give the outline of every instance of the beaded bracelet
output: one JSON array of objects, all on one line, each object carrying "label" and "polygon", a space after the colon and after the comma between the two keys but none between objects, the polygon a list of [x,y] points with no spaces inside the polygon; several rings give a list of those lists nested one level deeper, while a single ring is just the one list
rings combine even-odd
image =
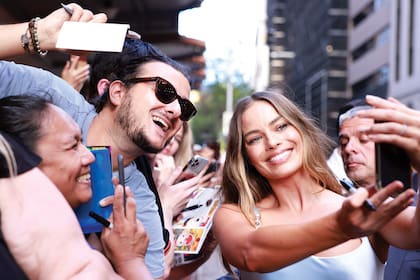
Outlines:
[{"label": "beaded bracelet", "polygon": [[37,29],[38,21],[41,19],[38,17],[35,18],[31,19],[28,26],[31,37],[32,44],[35,52],[37,52],[39,55],[44,56],[49,52],[41,50],[38,35]]},{"label": "beaded bracelet", "polygon": [[21,42],[23,48],[26,53],[31,53],[30,45],[31,41],[30,38],[30,33],[28,38],[28,35],[29,27],[28,27],[25,32],[26,33],[22,34],[20,38]]}]

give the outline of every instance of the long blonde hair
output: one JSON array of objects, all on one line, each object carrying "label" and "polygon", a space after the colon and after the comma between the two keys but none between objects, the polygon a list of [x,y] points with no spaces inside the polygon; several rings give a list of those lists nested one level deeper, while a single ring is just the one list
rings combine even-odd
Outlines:
[{"label": "long blonde hair", "polygon": [[312,179],[323,187],[341,194],[341,188],[327,164],[327,155],[334,143],[316,124],[313,119],[308,117],[291,101],[281,92],[270,92],[257,92],[250,96],[245,97],[240,100],[237,105],[231,120],[227,142],[226,157],[222,180],[222,189],[225,203],[233,203],[238,205],[251,224],[254,224],[255,218],[254,210],[257,202],[271,194],[272,194],[272,189],[268,181],[251,165],[246,153],[241,122],[241,118],[247,108],[248,108],[256,101],[265,101],[272,105],[274,109],[292,125],[302,137],[303,147],[303,169],[307,171]]},{"label": "long blonde hair", "polygon": [[10,177],[15,176],[16,176],[17,172],[17,170],[16,161],[12,150],[9,144],[1,133],[0,134],[0,152],[1,156],[3,156],[6,162]]}]

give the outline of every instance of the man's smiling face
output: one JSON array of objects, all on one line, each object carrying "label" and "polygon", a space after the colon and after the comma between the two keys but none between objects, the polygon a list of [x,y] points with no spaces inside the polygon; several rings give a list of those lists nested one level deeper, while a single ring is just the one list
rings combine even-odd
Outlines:
[{"label": "man's smiling face", "polygon": [[[162,103],[155,95],[156,85],[155,81],[137,83],[131,85],[118,111],[116,119],[117,123],[122,127],[131,141],[137,145],[143,152],[154,153],[161,151],[182,126],[180,102],[176,99],[168,104]],[[170,83],[175,89],[178,95],[187,99],[189,98],[190,88],[189,82],[183,74],[171,66],[162,62],[153,61],[142,65],[137,77],[161,77]]]}]

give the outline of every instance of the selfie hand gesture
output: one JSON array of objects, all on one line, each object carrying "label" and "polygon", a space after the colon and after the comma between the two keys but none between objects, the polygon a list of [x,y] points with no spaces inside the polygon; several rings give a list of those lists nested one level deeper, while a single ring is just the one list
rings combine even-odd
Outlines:
[{"label": "selfie hand gesture", "polygon": [[356,238],[374,233],[382,228],[386,224],[410,205],[412,204],[415,193],[412,189],[407,190],[394,199],[388,199],[392,194],[402,189],[402,183],[398,181],[394,181],[382,189],[378,191],[368,199],[376,206],[376,211],[373,211],[364,206],[364,202],[368,197],[368,193],[366,189],[360,188],[343,202],[341,210],[338,212],[337,219],[339,225],[343,232],[351,239]]}]

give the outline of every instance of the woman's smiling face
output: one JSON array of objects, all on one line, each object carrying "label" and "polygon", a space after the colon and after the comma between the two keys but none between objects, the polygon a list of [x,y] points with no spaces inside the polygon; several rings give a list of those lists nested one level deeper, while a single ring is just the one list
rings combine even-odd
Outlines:
[{"label": "woman's smiling face", "polygon": [[90,170],[89,166],[95,159],[93,155],[82,143],[81,130],[71,117],[66,114],[62,109],[50,104],[44,119],[40,130],[41,136],[35,147],[35,152],[43,159],[39,167],[53,182],[64,196],[71,206],[74,208],[87,201],[91,198],[92,194],[90,178]]},{"label": "woman's smiling face", "polygon": [[274,109],[272,105],[265,101],[255,101],[245,110],[241,118],[242,128],[246,151],[251,164],[256,168],[258,172],[269,180],[289,177],[302,168],[303,160],[303,145],[301,136],[295,128],[291,125]]}]

